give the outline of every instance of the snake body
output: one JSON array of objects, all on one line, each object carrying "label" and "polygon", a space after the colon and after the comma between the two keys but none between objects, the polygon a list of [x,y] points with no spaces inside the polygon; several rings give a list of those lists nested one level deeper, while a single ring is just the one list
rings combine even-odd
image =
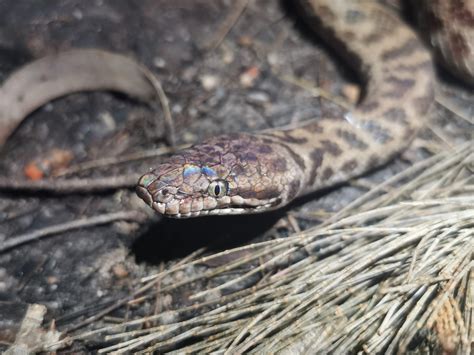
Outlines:
[{"label": "snake body", "polygon": [[430,54],[412,30],[399,19],[370,1],[305,0],[301,7],[308,24],[342,56],[355,67],[365,83],[363,97],[358,105],[351,110],[335,117],[324,117],[298,128],[253,134],[247,133],[230,134],[214,137],[172,156],[168,160],[140,178],[137,188],[138,195],[157,212],[176,218],[206,215],[240,214],[261,212],[281,207],[303,195],[350,179],[386,162],[406,147],[419,129],[424,125],[428,110],[433,100],[433,69]]},{"label": "snake body", "polygon": [[433,47],[436,57],[445,67],[464,81],[474,84],[474,0],[418,0],[418,14],[423,31],[427,38],[429,44]]}]

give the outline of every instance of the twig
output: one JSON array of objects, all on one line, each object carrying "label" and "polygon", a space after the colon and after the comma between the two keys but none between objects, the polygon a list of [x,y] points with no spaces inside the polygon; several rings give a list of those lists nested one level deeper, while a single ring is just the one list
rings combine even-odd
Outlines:
[{"label": "twig", "polygon": [[[109,313],[123,305],[124,305],[134,300],[134,298],[146,291],[153,288],[156,285],[161,282],[161,278],[155,278],[155,279],[143,286],[134,291],[132,294],[125,298],[120,300],[112,305],[83,321],[68,328],[64,333],[69,333],[77,329],[79,329],[91,323],[100,319]],[[177,266],[185,264],[190,260],[203,253],[203,249],[200,249],[195,252],[184,258],[179,262],[178,261]],[[103,330],[96,330],[89,334],[95,334],[100,332]],[[119,326],[122,328],[122,325]]]},{"label": "twig", "polygon": [[[448,101],[444,96],[440,95],[436,95],[436,102],[440,105],[444,107],[448,110],[453,113],[458,117],[464,120],[469,123],[473,124],[473,116],[474,114],[472,104],[470,107],[470,111],[472,111],[468,114],[463,114],[465,113],[461,112],[461,108],[458,107],[454,104]],[[471,115],[470,117],[467,115]]]},{"label": "twig", "polygon": [[284,81],[299,87],[309,92],[316,97],[321,97],[329,101],[334,103],[343,108],[347,110],[351,110],[354,108],[344,100],[340,98],[335,96],[321,88],[315,86],[311,83],[303,79],[302,79],[287,75],[279,76],[279,78]]},{"label": "twig", "polygon": [[[142,71],[149,81],[153,87],[159,99],[164,116],[165,135],[167,140],[171,147],[175,147],[175,143],[176,141],[174,125],[170,109],[169,108],[169,102],[167,97],[159,81],[153,73],[149,69],[144,66],[140,66]],[[150,101],[150,104],[153,108],[154,103]]]},{"label": "twig", "polygon": [[136,185],[140,175],[136,174],[128,174],[126,175],[96,178],[77,178],[65,179],[43,180],[32,181],[26,180],[16,180],[12,178],[0,177],[0,190],[19,191],[44,191],[58,194],[77,193],[86,193],[111,190],[123,188],[130,188]]},{"label": "twig", "polygon": [[90,227],[98,225],[105,224],[120,220],[127,220],[139,222],[143,221],[145,217],[143,214],[136,211],[122,211],[120,212],[110,213],[97,216],[84,218],[40,229],[24,234],[11,237],[0,244],[0,252],[2,252],[25,243],[64,232],[77,229]]},{"label": "twig", "polygon": [[93,169],[98,168],[126,163],[133,161],[146,159],[160,156],[171,153],[177,150],[183,149],[189,147],[187,143],[186,145],[181,145],[174,148],[172,147],[165,147],[137,152],[124,155],[117,157],[104,158],[100,159],[92,160],[82,163],[77,164],[72,167],[64,169],[54,175],[55,177],[59,177],[75,173],[82,172]]},{"label": "twig", "polygon": [[235,25],[247,6],[249,0],[237,0],[234,5],[231,11],[225,18],[222,22],[220,26],[216,31],[216,35],[209,43],[206,47],[210,50],[213,50],[220,46],[222,42],[231,30]]}]

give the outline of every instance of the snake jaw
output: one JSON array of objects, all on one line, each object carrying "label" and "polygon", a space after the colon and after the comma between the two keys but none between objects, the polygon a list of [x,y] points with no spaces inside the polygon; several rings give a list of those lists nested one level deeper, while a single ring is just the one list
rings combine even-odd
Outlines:
[{"label": "snake jaw", "polygon": [[252,199],[248,201],[239,196],[233,196],[232,198],[228,196],[218,199],[211,199],[207,197],[194,200],[190,203],[184,200],[174,199],[170,202],[164,202],[154,201],[151,193],[141,186],[137,186],[137,195],[142,199],[157,212],[171,218],[185,218],[202,216],[207,215],[232,215],[248,213],[259,213],[271,209],[277,205],[279,201],[275,198],[263,201]]},{"label": "snake jaw", "polygon": [[[262,212],[273,208],[279,204],[279,198],[260,199],[252,198],[244,198],[238,195],[231,196],[227,195],[222,197],[217,198],[206,195],[202,192],[195,194],[191,194],[173,186],[159,183],[157,175],[153,174],[146,174],[140,178],[136,191],[137,194],[143,201],[157,212],[171,218],[185,218],[209,215],[229,215],[255,213]],[[166,193],[162,192],[166,189]]]},{"label": "snake jaw", "polygon": [[196,211],[183,211],[179,210],[179,204],[173,205],[173,208],[168,207],[165,203],[153,202],[152,206],[155,211],[159,213],[171,218],[186,218],[210,215],[234,215],[254,213],[258,213],[272,209],[275,205],[276,199],[272,199],[274,200],[269,200],[265,203],[255,207],[241,206],[242,207],[230,205],[224,208],[203,209]]}]

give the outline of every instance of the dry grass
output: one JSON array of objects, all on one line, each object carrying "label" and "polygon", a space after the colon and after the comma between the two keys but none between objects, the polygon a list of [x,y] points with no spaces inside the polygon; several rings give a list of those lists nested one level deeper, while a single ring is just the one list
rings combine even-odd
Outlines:
[{"label": "dry grass", "polygon": [[[99,352],[161,351],[220,353],[273,353],[280,351],[323,353],[337,353],[351,351],[403,353],[412,346],[434,348],[447,352],[470,353],[474,330],[474,275],[473,271],[474,235],[474,206],[473,145],[468,143],[420,162],[375,188],[333,216],[323,224],[285,238],[254,244],[185,262],[146,279],[140,301],[157,293],[151,293],[152,285],[160,284],[159,292],[164,295],[200,279],[214,281],[217,286],[192,295],[190,306],[110,326],[78,335],[74,339],[84,339],[102,332],[112,344]],[[192,277],[186,277],[180,282],[167,283],[169,277],[193,268]],[[239,276],[223,283],[216,281],[231,272]],[[220,260],[227,260],[220,266],[214,266]]]}]

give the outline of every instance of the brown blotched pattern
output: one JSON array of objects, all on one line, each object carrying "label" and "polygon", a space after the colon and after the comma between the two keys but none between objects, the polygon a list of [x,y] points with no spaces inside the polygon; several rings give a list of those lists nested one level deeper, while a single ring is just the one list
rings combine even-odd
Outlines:
[{"label": "brown blotched pattern", "polygon": [[419,0],[412,2],[418,5],[417,11],[422,29],[422,33],[426,35],[427,39],[427,43],[433,47],[439,61],[462,80],[474,84],[474,0]]},{"label": "brown blotched pattern", "polygon": [[[216,137],[183,151],[141,178],[136,192],[152,207],[158,212],[175,217],[188,217],[207,214],[249,213],[263,209],[267,209],[280,205],[283,200],[290,200],[299,194],[302,181],[300,178],[304,173],[299,161],[289,157],[288,148],[258,135],[244,134],[233,134]],[[215,187],[217,183],[219,190],[224,189],[222,194],[216,192]]]},{"label": "brown blotched pattern", "polygon": [[310,122],[306,126],[289,130],[279,130],[258,134],[234,134],[212,138],[180,153],[141,178],[137,190],[138,194],[158,212],[175,217],[187,217],[208,214],[236,214],[260,212],[284,206],[298,196],[347,180],[383,163],[405,148],[418,129],[424,124],[425,115],[433,99],[433,73],[429,54],[412,31],[397,18],[368,1],[304,0],[301,6],[309,25],[340,52],[352,64],[357,63],[357,68],[367,81],[364,99],[355,109],[339,116]]}]

